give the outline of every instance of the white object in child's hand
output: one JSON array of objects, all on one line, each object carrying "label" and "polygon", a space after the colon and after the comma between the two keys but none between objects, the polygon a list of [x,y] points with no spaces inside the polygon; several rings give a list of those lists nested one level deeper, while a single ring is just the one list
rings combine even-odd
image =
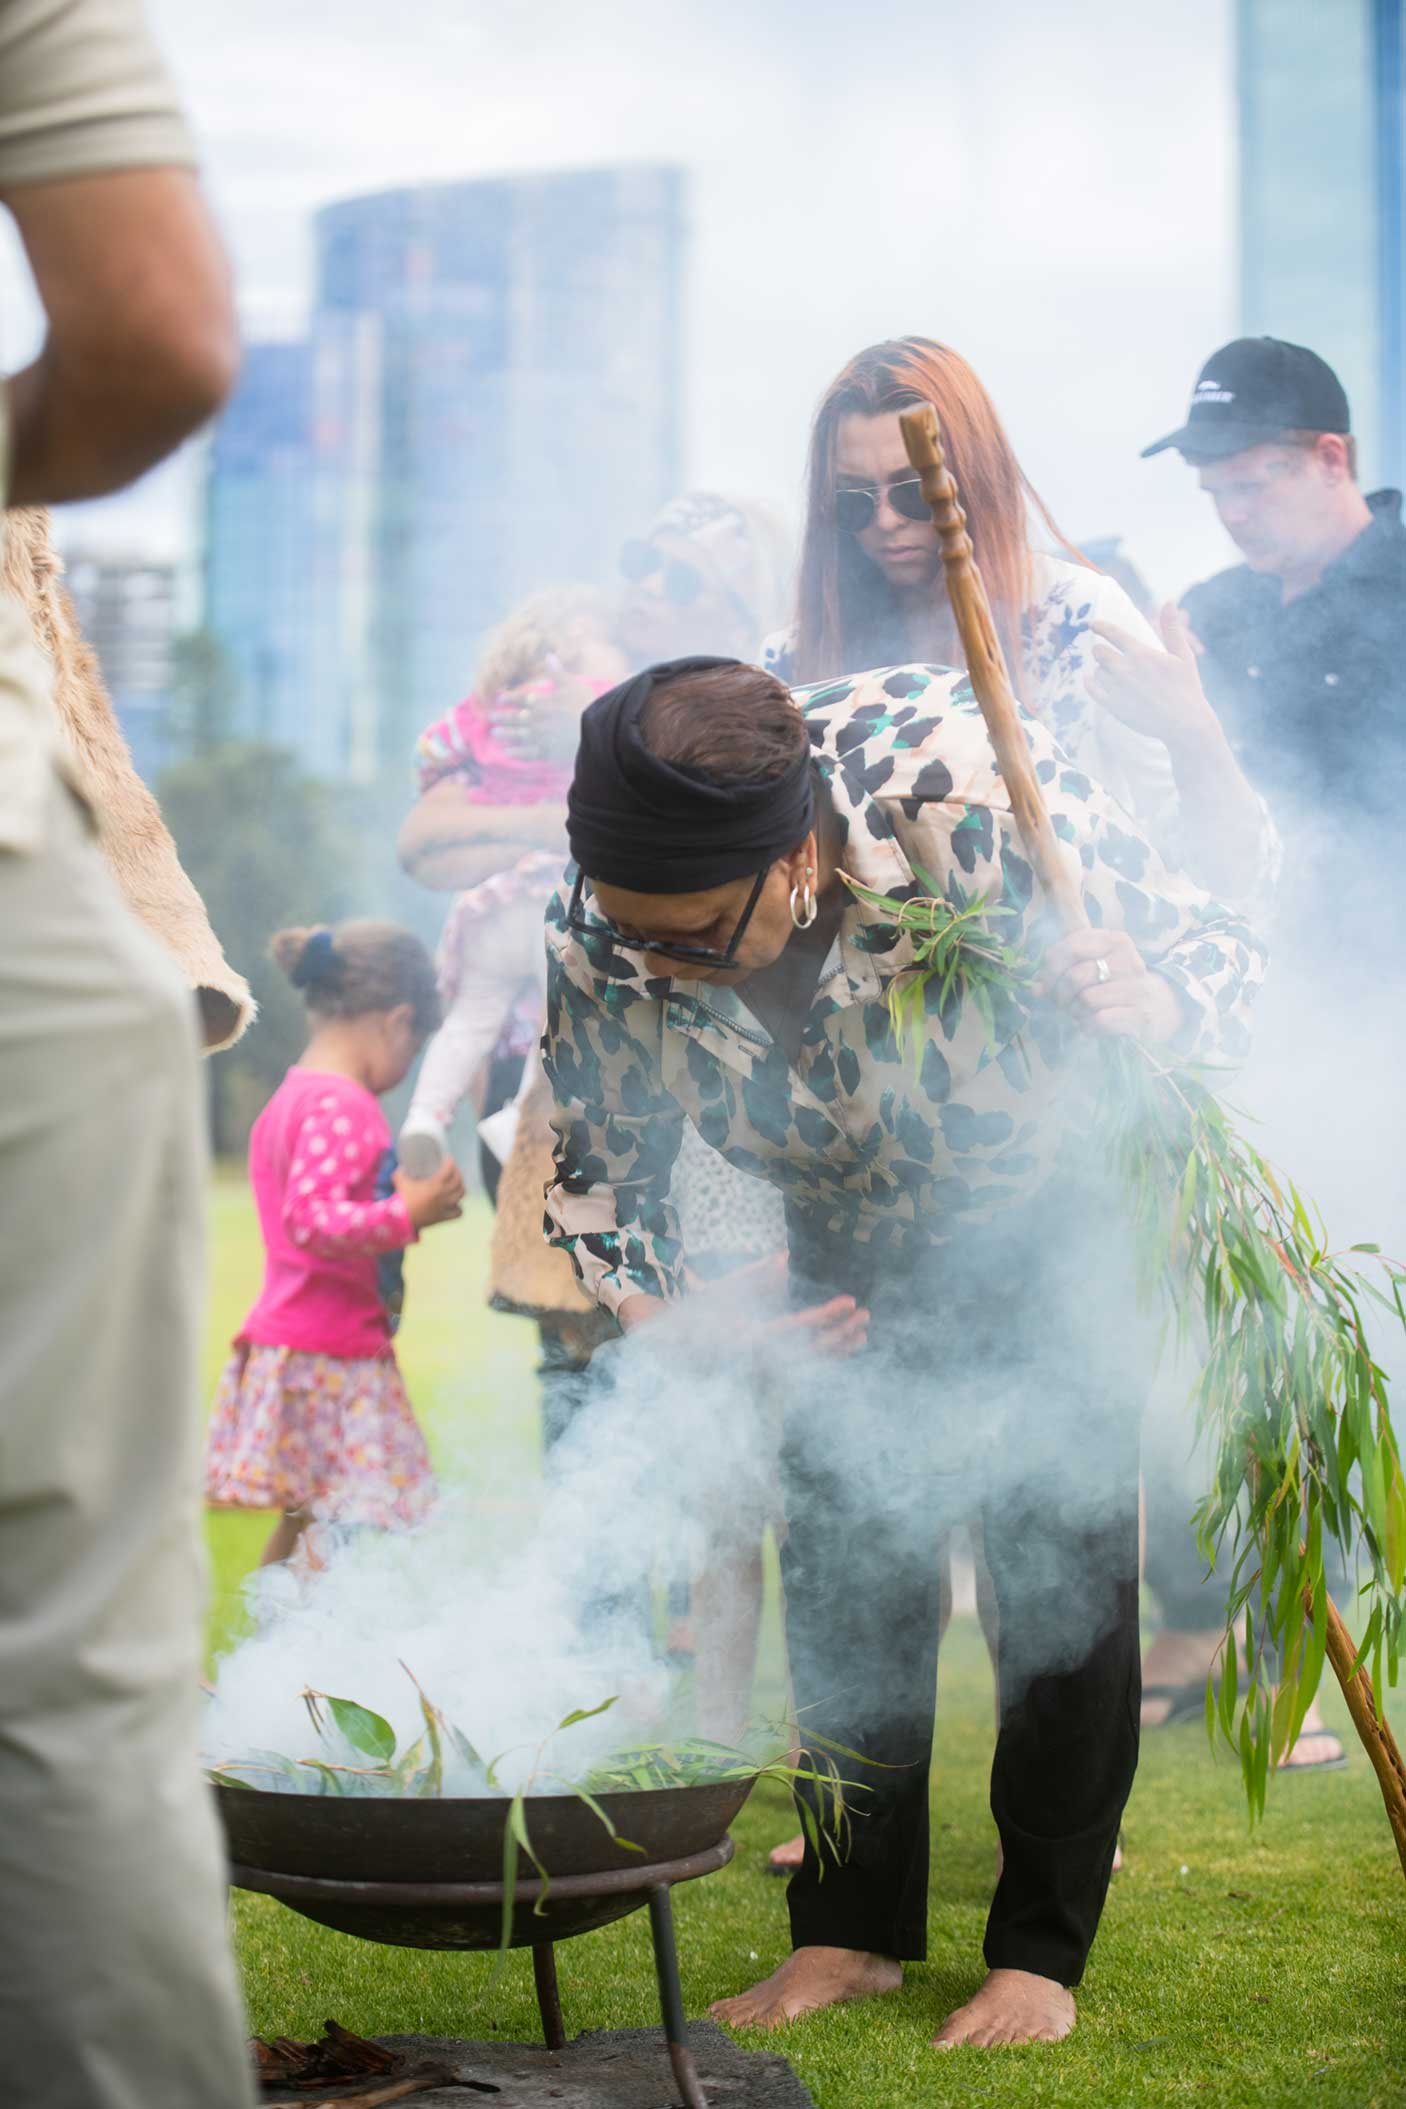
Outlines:
[{"label": "white object in child's hand", "polygon": [[400,1168],[412,1179],[424,1179],[433,1175],[447,1154],[447,1136],[444,1127],[427,1114],[412,1114],[402,1128],[398,1139],[397,1154]]},{"label": "white object in child's hand", "polygon": [[514,1099],[499,1107],[495,1112],[480,1120],[477,1125],[477,1137],[488,1149],[501,1166],[507,1164],[519,1124],[520,1108],[518,1100]]},{"label": "white object in child's hand", "polygon": [[542,1073],[540,1042],[535,1042],[527,1054],[521,1078],[513,1098],[477,1122],[477,1136],[502,1166],[507,1165],[520,1123],[522,1108]]}]

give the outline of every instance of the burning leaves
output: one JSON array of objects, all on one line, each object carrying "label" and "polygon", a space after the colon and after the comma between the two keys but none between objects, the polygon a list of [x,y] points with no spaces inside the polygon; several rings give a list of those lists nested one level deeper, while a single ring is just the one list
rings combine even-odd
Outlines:
[{"label": "burning leaves", "polygon": [[[462,1772],[464,1792],[480,1784],[494,1788],[493,1772],[460,1729],[431,1703],[412,1671],[401,1662],[418,1695],[424,1732],[403,1751],[398,1751],[396,1730],[381,1714],[354,1701],[306,1687],[301,1695],[316,1733],[329,1746],[329,1757],[292,1759],[278,1753],[257,1750],[242,1758],[222,1760],[210,1774],[221,1785],[324,1794],[434,1798],[443,1794],[446,1750]],[[370,1763],[347,1762],[347,1752]],[[576,1713],[561,1726],[588,1716]]]},{"label": "burning leaves", "polygon": [[[591,1768],[583,1777],[560,1769],[550,1748],[558,1736],[611,1710],[616,1698],[569,1711],[533,1750],[526,1772],[511,1795],[499,1779],[499,1767],[516,1752],[505,1752],[486,1765],[467,1737],[429,1698],[405,1662],[400,1663],[418,1696],[424,1732],[400,1752],[394,1728],[383,1716],[358,1702],[309,1688],[300,1695],[327,1756],[295,1759],[268,1750],[224,1760],[209,1769],[209,1779],[222,1788],[346,1797],[442,1797],[448,1752],[455,1789],[503,1796],[505,1804],[502,1849],[503,1901],[500,1956],[509,1949],[523,1859],[529,1863],[539,1886],[533,1913],[544,1915],[552,1877],[533,1845],[528,1813],[533,1797],[560,1792],[583,1803],[617,1849],[642,1856],[643,1848],[620,1832],[598,1797],[769,1778],[809,1790],[800,1800],[802,1819],[823,1871],[826,1857],[838,1863],[848,1851],[852,1814],[847,1796],[864,1785],[841,1777],[836,1758],[871,1765],[861,1754],[813,1735],[794,1760],[694,1739],[622,1748]],[[789,1723],[767,1738],[772,1752],[790,1751],[795,1729]]]}]

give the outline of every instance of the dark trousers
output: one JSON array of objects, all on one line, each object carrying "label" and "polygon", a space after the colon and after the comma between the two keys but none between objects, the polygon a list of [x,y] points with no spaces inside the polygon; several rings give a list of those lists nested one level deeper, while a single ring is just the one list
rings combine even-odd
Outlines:
[{"label": "dark trousers", "polygon": [[871,1304],[871,1351],[850,1363],[812,1369],[788,1414],[782,1466],[787,1533],[782,1555],[788,1644],[799,1722],[890,1770],[836,1760],[845,1777],[858,1780],[849,1853],[821,1868],[811,1845],[789,1892],[793,1940],[920,1959],[925,1955],[929,1841],[929,1763],[935,1711],[940,1546],[954,1523],[979,1518],[998,1609],[1000,1723],[990,1793],[1005,1860],[987,1924],[986,1962],[1078,1983],[1101,1915],[1138,1747],[1137,1436],[1143,1335],[1130,1303],[1089,1272],[1094,1256],[1081,1232],[1050,1257],[1046,1223],[1026,1222],[965,1239],[963,1252],[927,1255],[866,1282],[861,1256],[792,1237],[797,1299],[847,1287]]}]

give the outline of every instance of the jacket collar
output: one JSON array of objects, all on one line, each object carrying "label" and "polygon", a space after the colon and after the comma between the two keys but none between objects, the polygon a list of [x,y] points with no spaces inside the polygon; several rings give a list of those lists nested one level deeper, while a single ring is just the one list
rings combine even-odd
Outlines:
[{"label": "jacket collar", "polygon": [[1325,570],[1320,584],[1337,584],[1350,580],[1376,580],[1386,570],[1399,574],[1406,540],[1406,529],[1402,522],[1402,493],[1396,489],[1384,488],[1368,494],[1366,501],[1372,514],[1371,520],[1340,555]]}]

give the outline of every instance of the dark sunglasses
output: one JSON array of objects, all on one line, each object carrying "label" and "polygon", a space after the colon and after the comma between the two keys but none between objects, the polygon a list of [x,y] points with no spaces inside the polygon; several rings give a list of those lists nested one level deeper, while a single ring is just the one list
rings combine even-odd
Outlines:
[{"label": "dark sunglasses", "polygon": [[662,583],[665,596],[673,605],[682,607],[693,604],[709,584],[705,575],[695,567],[677,559],[668,560],[654,543],[636,540],[625,543],[620,555],[620,571],[629,582],[638,583],[662,570]]},{"label": "dark sunglasses", "polygon": [[[841,530],[856,534],[863,532],[872,524],[878,509],[878,488],[871,485],[837,488],[834,498],[835,520]],[[930,509],[923,495],[919,478],[893,481],[886,486],[888,500],[894,511],[905,519],[916,522],[930,519]]]},{"label": "dark sunglasses", "polygon": [[725,950],[627,934],[603,917],[587,914],[583,904],[586,875],[578,872],[566,919],[567,927],[573,934],[589,940],[604,941],[611,946],[643,951],[686,964],[697,964],[730,968],[737,965],[736,950],[751,920],[771,866],[767,864],[758,872],[750,894]]}]

